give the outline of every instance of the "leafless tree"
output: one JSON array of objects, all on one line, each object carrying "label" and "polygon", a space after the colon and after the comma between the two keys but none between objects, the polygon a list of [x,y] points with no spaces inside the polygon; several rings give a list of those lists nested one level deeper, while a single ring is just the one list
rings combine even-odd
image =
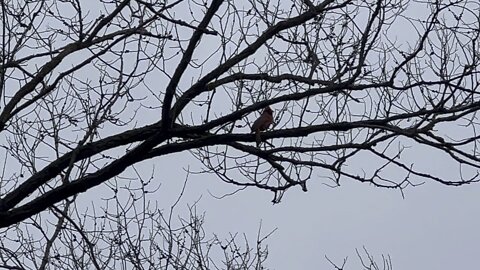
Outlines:
[{"label": "leafless tree", "polygon": [[[305,0],[277,1],[257,0],[165,1],[145,0],[101,1],[100,5],[88,1],[72,0],[5,1],[0,1],[2,41],[0,60],[0,142],[3,157],[0,186],[0,228],[6,228],[5,233],[25,233],[24,226],[37,229],[48,238],[42,228],[50,220],[56,220],[58,236],[65,226],[82,229],[82,219],[74,219],[77,196],[97,186],[118,190],[117,181],[144,182],[134,167],[145,160],[187,151],[201,163],[204,169],[196,173],[214,174],[221,180],[241,188],[254,187],[272,192],[274,203],[279,202],[287,190],[297,186],[307,191],[309,181],[320,178],[334,186],[350,180],[363,182],[380,187],[401,190],[430,180],[452,187],[478,182],[480,162],[477,143],[479,66],[480,5],[477,0]],[[258,148],[249,127],[267,105],[274,109],[274,126],[260,134],[263,143]],[[440,156],[459,168],[450,175],[439,175],[429,164],[430,155]],[[425,155],[412,160],[412,154],[421,149]],[[78,232],[84,247],[88,252],[89,242]],[[95,266],[87,251],[84,259]]]},{"label": "leafless tree", "polygon": [[[362,253],[356,248],[356,254],[362,268],[360,269],[369,270],[392,270],[393,268],[391,257],[389,256],[382,255],[381,265],[379,261],[374,258],[364,246]],[[345,265],[347,265],[348,257],[344,258],[341,265],[332,261],[329,257],[325,256],[326,260],[332,265],[335,270],[342,270],[351,269]]]},{"label": "leafless tree", "polygon": [[[204,229],[204,214],[197,213],[196,204],[188,208],[190,215],[185,219],[176,217],[176,210],[179,200],[166,211],[160,209],[158,205],[150,202],[150,197],[155,195],[150,191],[152,183],[145,183],[142,188],[123,188],[115,192],[113,196],[82,210],[70,201],[61,208],[55,206],[51,207],[52,220],[57,220],[54,224],[37,219],[33,219],[29,222],[17,224],[14,228],[0,233],[0,269],[172,269],[265,269],[264,263],[268,255],[268,250],[264,242],[274,232],[264,233],[260,225],[257,237],[253,242],[244,235],[233,234],[224,239],[217,236],[207,234]],[[252,247],[251,242],[255,243]]]}]

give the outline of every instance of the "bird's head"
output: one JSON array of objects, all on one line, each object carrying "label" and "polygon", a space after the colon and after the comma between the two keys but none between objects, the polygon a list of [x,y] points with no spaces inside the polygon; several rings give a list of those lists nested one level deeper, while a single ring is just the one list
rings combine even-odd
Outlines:
[{"label": "bird's head", "polygon": [[273,110],[268,106],[266,107],[265,108],[263,112],[264,113],[266,113],[272,115],[273,114]]}]

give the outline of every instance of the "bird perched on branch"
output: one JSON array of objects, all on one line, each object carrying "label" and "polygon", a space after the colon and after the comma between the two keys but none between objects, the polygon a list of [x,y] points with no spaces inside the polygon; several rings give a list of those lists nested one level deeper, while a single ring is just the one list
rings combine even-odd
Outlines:
[{"label": "bird perched on branch", "polygon": [[260,117],[256,120],[254,122],[251,128],[251,132],[256,134],[256,141],[257,147],[260,145],[261,141],[260,132],[263,131],[267,130],[269,127],[273,122],[273,111],[268,105],[263,111]]}]

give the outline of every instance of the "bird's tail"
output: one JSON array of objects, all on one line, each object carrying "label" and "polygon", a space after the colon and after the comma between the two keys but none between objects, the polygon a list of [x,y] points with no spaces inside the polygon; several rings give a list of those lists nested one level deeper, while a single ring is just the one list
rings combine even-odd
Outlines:
[{"label": "bird's tail", "polygon": [[259,147],[261,143],[261,139],[260,132],[258,129],[256,132],[256,141],[257,147]]}]

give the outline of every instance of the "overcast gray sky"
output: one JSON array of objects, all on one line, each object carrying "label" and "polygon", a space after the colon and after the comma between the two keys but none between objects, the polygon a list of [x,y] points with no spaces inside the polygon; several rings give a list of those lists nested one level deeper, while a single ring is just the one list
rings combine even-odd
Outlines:
[{"label": "overcast gray sky", "polygon": [[[408,187],[402,195],[399,191],[376,188],[370,185],[349,181],[342,181],[340,187],[332,188],[325,184],[332,184],[323,175],[313,174],[306,193],[296,187],[288,191],[280,204],[272,205],[272,194],[255,188],[250,188],[221,199],[215,198],[209,194],[221,196],[235,190],[234,186],[223,183],[213,174],[192,175],[188,177],[187,187],[175,214],[188,216],[187,205],[198,200],[197,211],[206,213],[205,228],[207,235],[216,234],[221,238],[228,238],[229,233],[245,233],[254,245],[260,224],[264,235],[277,228],[266,242],[270,251],[266,266],[278,270],[301,269],[333,269],[324,256],[339,264],[348,256],[345,270],[359,269],[360,262],[355,254],[355,249],[362,250],[364,246],[380,263],[382,254],[391,256],[394,269],[474,269],[480,265],[480,215],[480,184],[475,184],[459,187],[448,187],[431,182],[415,187]],[[152,171],[152,165],[156,166],[154,180],[162,184],[156,196],[160,206],[167,208],[175,201],[182,188],[186,168],[193,170],[200,168],[198,162],[186,152],[175,155],[148,160],[137,166],[147,177]],[[402,158],[414,164],[421,163],[434,170],[437,175],[449,176],[460,169],[457,164],[444,156],[419,147],[407,150]],[[375,169],[379,166],[364,158],[359,158],[353,166],[367,170]],[[98,199],[98,192],[103,189],[98,188],[81,195],[79,203]],[[157,121],[159,115],[142,115],[135,124],[139,126]],[[399,25],[397,38],[415,37],[409,30],[401,31],[404,26]],[[150,77],[148,83],[154,86],[167,83],[153,76],[154,80]],[[187,76],[180,86],[189,86],[194,80]],[[207,40],[198,49],[209,50]],[[421,11],[411,9],[410,15]],[[203,57],[202,50],[196,56]],[[281,108],[274,107],[275,114]],[[184,36],[192,34],[189,29]],[[85,72],[86,78],[92,74]],[[197,74],[189,75],[196,79]],[[406,175],[397,175],[401,179]]]},{"label": "overcast gray sky", "polygon": [[[333,189],[322,184],[327,182],[320,179],[312,179],[307,194],[297,189],[288,192],[280,204],[272,205],[270,193],[251,188],[220,200],[208,195],[208,191],[214,194],[219,195],[233,191],[231,186],[220,182],[212,175],[191,176],[182,202],[191,203],[201,197],[197,210],[206,212],[206,231],[227,238],[229,232],[245,233],[254,245],[259,226],[262,221],[263,232],[267,233],[275,228],[279,228],[268,240],[270,254],[266,265],[276,270],[301,269],[332,269],[324,257],[326,255],[335,262],[341,264],[344,257],[348,256],[347,269],[359,269],[360,262],[355,254],[355,249],[361,249],[365,246],[381,263],[381,254],[391,256],[394,269],[473,269],[480,264],[478,253],[480,249],[479,184],[460,187],[446,187],[432,182],[406,190],[404,200],[399,191],[380,189],[364,184],[352,182],[346,182],[340,187]],[[181,186],[174,184],[175,181],[165,181],[160,192],[160,201],[169,201],[164,196],[174,199],[175,189],[179,194]],[[440,173],[456,169],[448,163],[432,163]],[[184,179],[185,173],[175,170],[169,176],[177,180]],[[177,209],[184,211],[186,207],[182,205]]]},{"label": "overcast gray sky", "polygon": [[[246,233],[253,245],[261,222],[265,233],[278,229],[266,242],[269,246],[270,254],[266,265],[277,270],[302,269],[333,269],[324,257],[326,255],[339,265],[348,255],[347,269],[359,269],[359,262],[354,250],[365,248],[381,262],[381,254],[391,256],[394,269],[473,269],[480,264],[480,258],[477,254],[480,249],[480,197],[480,185],[471,185],[459,187],[447,187],[431,182],[414,188],[410,187],[405,190],[405,199],[398,190],[388,190],[350,181],[343,181],[339,188],[331,188],[324,184],[332,184],[323,176],[314,174],[309,184],[309,190],[306,194],[297,188],[288,191],[279,205],[271,205],[272,193],[251,188],[220,200],[210,196],[209,192],[219,196],[232,192],[236,188],[222,182],[214,175],[190,175],[186,191],[177,209],[179,214],[187,215],[185,204],[191,204],[199,198],[197,211],[206,213],[206,232],[227,238],[229,233]],[[142,165],[148,172],[152,162],[161,174],[156,174],[162,185],[157,199],[167,207],[173,203],[179,193],[186,174],[182,168],[199,169],[199,163],[186,152],[177,155],[155,159]],[[436,175],[454,176],[459,169],[458,165],[442,155],[416,147],[406,151],[402,157],[413,163],[421,163],[435,170]],[[390,29],[396,39],[407,48],[407,41],[413,44],[417,37],[409,24],[405,23],[400,18]],[[195,56],[200,59],[210,53],[209,43],[216,40],[204,39]],[[412,5],[405,14],[426,18],[429,11],[419,9]],[[378,164],[373,164],[367,159],[358,159],[357,166],[366,170],[377,168]],[[155,115],[150,119],[146,117],[142,119],[147,123],[155,121]],[[151,81],[151,85],[163,85],[163,81]],[[185,78],[182,83],[186,88],[191,82]],[[397,175],[400,179],[406,175]],[[414,182],[419,179],[411,178]]]}]

